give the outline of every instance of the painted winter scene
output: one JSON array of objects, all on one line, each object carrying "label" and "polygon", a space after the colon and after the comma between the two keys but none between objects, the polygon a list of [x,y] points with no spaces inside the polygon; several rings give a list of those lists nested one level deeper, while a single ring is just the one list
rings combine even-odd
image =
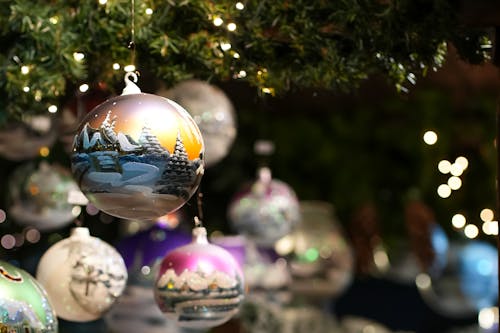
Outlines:
[{"label": "painted winter scene", "polygon": [[204,171],[203,157],[204,147],[199,129],[187,113],[182,113],[173,105],[170,110],[161,109],[154,101],[138,112],[127,110],[133,108],[125,102],[118,111],[115,102],[107,107],[103,104],[107,112],[89,114],[87,120],[75,136],[73,145],[72,166],[73,173],[82,190],[98,208],[112,215],[127,219],[152,220],[180,207],[190,198],[198,186]]}]

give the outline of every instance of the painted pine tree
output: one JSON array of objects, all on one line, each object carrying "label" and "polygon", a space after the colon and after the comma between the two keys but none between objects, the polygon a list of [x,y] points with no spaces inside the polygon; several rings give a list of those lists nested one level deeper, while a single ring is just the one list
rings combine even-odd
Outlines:
[{"label": "painted pine tree", "polygon": [[158,154],[165,153],[166,151],[161,145],[159,142],[158,138],[151,132],[151,128],[146,125],[142,127],[142,130],[140,136],[138,140],[138,143],[143,146],[144,149],[147,154]]},{"label": "painted pine tree", "polygon": [[113,143],[117,141],[117,135],[114,130],[115,125],[116,121],[116,116],[114,116],[111,120],[111,111],[108,111],[108,112],[105,119],[104,120],[101,124],[100,128],[105,137],[109,142]]},{"label": "painted pine tree", "polygon": [[173,153],[169,158],[161,178],[156,185],[156,192],[164,194],[172,194],[187,199],[189,196],[189,190],[196,175],[192,162],[188,158],[187,153],[179,133],[178,133]]}]

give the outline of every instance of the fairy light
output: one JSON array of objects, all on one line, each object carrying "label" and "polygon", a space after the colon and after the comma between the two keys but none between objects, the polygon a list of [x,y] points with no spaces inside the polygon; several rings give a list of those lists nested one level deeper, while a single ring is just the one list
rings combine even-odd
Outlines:
[{"label": "fairy light", "polygon": [[79,91],[83,93],[87,92],[89,89],[89,85],[87,84],[83,84],[79,86]]},{"label": "fairy light", "polygon": [[34,228],[31,228],[26,231],[25,236],[26,240],[30,243],[36,243],[40,240],[41,236],[39,231],[38,230]]},{"label": "fairy light", "polygon": [[416,276],[415,281],[416,284],[419,289],[427,289],[431,287],[432,283],[431,279],[429,275],[425,273],[421,273]]},{"label": "fairy light", "polygon": [[455,228],[459,229],[463,228],[466,224],[466,219],[464,215],[460,214],[455,214],[452,218],[452,224]]},{"label": "fairy light", "polygon": [[227,24],[227,30],[232,32],[236,30],[237,29],[237,25],[235,23],[231,22],[232,23]]},{"label": "fairy light", "polygon": [[261,90],[263,93],[268,94],[274,95],[274,88],[264,87]]},{"label": "fairy light", "polygon": [[146,8],[145,13],[148,15],[152,15],[153,13],[153,9],[151,8]]},{"label": "fairy light", "polygon": [[463,156],[460,156],[456,158],[455,163],[461,166],[462,170],[468,169],[467,168],[469,163],[467,158]]},{"label": "fairy light", "polygon": [[242,2],[237,2],[235,5],[236,9],[241,10],[242,10],[246,7],[245,6]]},{"label": "fairy light", "polygon": [[22,66],[21,67],[21,72],[24,76],[25,75],[29,74],[30,70],[30,68],[28,66],[24,65]]},{"label": "fairy light", "polygon": [[479,311],[478,316],[478,323],[481,328],[485,330],[489,330],[491,329],[498,323],[499,319],[499,311],[498,307],[491,307],[489,308],[484,308]]},{"label": "fairy light", "polygon": [[483,208],[485,209],[481,210],[480,215],[481,220],[485,222],[489,222],[493,220],[494,216],[494,212],[491,209],[487,208]]},{"label": "fairy light", "polygon": [[55,25],[59,22],[59,18],[56,16],[51,16],[53,17],[49,18],[49,22],[54,25]]},{"label": "fairy light", "polygon": [[462,174],[464,170],[460,164],[454,163],[453,163],[450,168],[450,173],[454,176],[458,176],[462,175]]},{"label": "fairy light", "polygon": [[437,134],[433,131],[429,130],[424,133],[423,138],[424,142],[429,145],[433,145],[437,142],[438,138]]},{"label": "fairy light", "polygon": [[460,178],[455,176],[453,176],[449,178],[447,183],[449,187],[453,190],[457,190],[462,186],[462,182]]},{"label": "fairy light", "polygon": [[134,72],[136,69],[135,65],[131,64],[128,64],[130,65],[126,65],[124,68],[124,71],[127,72]]},{"label": "fairy light", "polygon": [[450,172],[451,166],[451,162],[450,162],[447,160],[441,160],[438,164],[438,170],[443,174],[447,174]]},{"label": "fairy light", "polygon": [[27,93],[30,91],[30,87],[29,86],[25,86],[24,88],[23,86],[23,91]]},{"label": "fairy light", "polygon": [[7,216],[6,213],[3,209],[0,209],[0,223],[6,222],[5,221]]},{"label": "fairy light", "polygon": [[245,78],[247,75],[246,71],[242,70],[238,73],[238,77],[241,78]]},{"label": "fairy light", "polygon": [[101,5],[105,5],[107,2],[107,0],[98,0],[99,4]]},{"label": "fairy light", "polygon": [[233,55],[233,58],[237,59],[241,58],[240,57],[239,53],[235,52]]},{"label": "fairy light", "polygon": [[84,53],[78,52],[74,52],[73,55],[74,60],[78,62],[81,62],[85,57]]},{"label": "fairy light", "polygon": [[119,70],[121,67],[119,63],[114,63],[112,67],[113,67],[114,70]]},{"label": "fairy light", "polygon": [[227,51],[231,49],[232,45],[230,43],[224,42],[222,42],[221,41],[220,46],[223,51]]},{"label": "fairy light", "polygon": [[464,231],[465,236],[470,239],[473,239],[477,237],[479,233],[479,230],[477,226],[473,224],[469,224],[465,226]]},{"label": "fairy light", "polygon": [[11,249],[15,246],[16,240],[14,236],[10,234],[7,234],[3,236],[2,237],[0,240],[0,244],[6,249]]},{"label": "fairy light", "polygon": [[48,111],[51,113],[56,113],[58,111],[58,107],[55,105],[51,105],[48,107]]},{"label": "fairy light", "polygon": [[437,189],[437,191],[438,195],[442,198],[447,198],[451,195],[451,191],[452,191],[450,187],[446,184],[441,184]]},{"label": "fairy light", "polygon": [[45,157],[49,156],[50,152],[50,149],[46,146],[44,146],[39,149],[39,153],[41,157]]},{"label": "fairy light", "polygon": [[221,17],[217,16],[215,18],[214,16],[212,23],[213,21],[214,26],[221,26],[224,22]]}]

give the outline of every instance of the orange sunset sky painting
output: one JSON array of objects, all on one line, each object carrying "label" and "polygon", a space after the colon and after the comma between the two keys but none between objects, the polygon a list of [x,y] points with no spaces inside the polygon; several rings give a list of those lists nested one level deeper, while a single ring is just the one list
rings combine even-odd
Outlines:
[{"label": "orange sunset sky painting", "polygon": [[146,94],[141,94],[141,96],[154,96],[153,100],[149,97],[141,101],[141,97],[135,100],[127,99],[117,103],[113,103],[109,100],[96,108],[83,123],[88,122],[94,128],[98,128],[104,120],[108,112],[111,111],[111,119],[116,115],[116,120],[114,129],[116,133],[121,132],[128,135],[137,141],[144,126],[148,126],[151,130],[152,134],[156,135],[161,145],[173,154],[178,131],[179,131],[187,153],[190,160],[198,158],[203,149],[203,141],[200,131],[191,116],[184,110],[178,110],[179,106],[174,103],[170,103],[162,102],[158,96]]}]

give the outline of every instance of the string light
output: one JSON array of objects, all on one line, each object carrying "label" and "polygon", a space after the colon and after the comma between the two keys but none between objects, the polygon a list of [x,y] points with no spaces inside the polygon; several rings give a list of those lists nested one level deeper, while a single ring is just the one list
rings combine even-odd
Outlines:
[{"label": "string light", "polygon": [[87,92],[89,89],[89,85],[87,84],[83,84],[79,86],[79,91],[83,93]]},{"label": "string light", "polygon": [[446,174],[450,172],[451,164],[448,160],[441,160],[438,164],[438,169],[442,174]]},{"label": "string light", "polygon": [[23,91],[27,93],[30,91],[30,87],[29,86],[25,86],[24,88],[23,86]]},{"label": "string light", "polygon": [[437,191],[438,195],[442,198],[448,198],[451,194],[451,187],[446,184],[441,184],[437,189]]},{"label": "string light", "polygon": [[39,149],[39,153],[41,157],[45,157],[49,156],[50,152],[50,149],[48,147],[44,146]]},{"label": "string light", "polygon": [[482,226],[482,231],[487,235],[498,235],[498,221],[486,221],[488,222],[484,222]]},{"label": "string light", "polygon": [[223,51],[227,51],[231,49],[231,47],[232,47],[230,43],[225,42],[221,42],[220,45],[220,46]]},{"label": "string light", "polygon": [[458,176],[462,175],[463,171],[464,171],[461,165],[456,163],[453,163],[450,168],[450,173],[454,176]]},{"label": "string light", "polygon": [[58,107],[55,105],[51,105],[48,107],[48,111],[51,113],[56,113],[58,111]]},{"label": "string light", "polygon": [[438,138],[437,134],[433,131],[426,131],[423,136],[423,139],[425,143],[429,145],[433,145],[437,142]]},{"label": "string light", "polygon": [[98,0],[99,4],[101,5],[105,5],[107,2],[107,0]]},{"label": "string light", "polygon": [[478,318],[478,322],[479,326],[483,329],[488,330],[492,329],[499,320],[499,311],[498,307],[493,307],[489,308],[484,308],[479,311]]},{"label": "string light", "polygon": [[241,10],[243,10],[245,7],[243,3],[241,2],[237,2],[235,5],[236,9]]},{"label": "string light", "polygon": [[25,75],[29,74],[30,70],[30,68],[28,66],[24,65],[22,66],[21,67],[21,72],[24,76]]},{"label": "string light", "polygon": [[447,184],[448,182],[448,186],[453,190],[457,190],[462,186],[462,182],[460,178],[455,176],[453,176],[449,178]]},{"label": "string light", "polygon": [[491,209],[487,208],[483,208],[485,209],[481,210],[480,215],[481,220],[485,222],[489,222],[493,220],[494,216],[494,212]]},{"label": "string light", "polygon": [[235,52],[233,55],[233,58],[237,59],[241,58],[240,57],[239,53]]},{"label": "string light", "polygon": [[51,24],[55,25],[59,22],[59,18],[56,16],[54,16],[50,18],[49,21]]},{"label": "string light", "polygon": [[38,230],[33,228],[30,228],[26,231],[25,236],[26,240],[30,243],[36,243],[40,240],[41,236],[39,231]]},{"label": "string light", "polygon": [[264,87],[261,90],[263,93],[268,94],[274,95],[274,88]]},{"label": "string light", "polygon": [[479,230],[477,226],[473,224],[469,224],[465,226],[464,231],[465,236],[470,239],[473,239],[477,237],[479,233]]},{"label": "string light", "polygon": [[220,26],[225,22],[218,16],[217,16],[213,18],[213,24],[216,26]]},{"label": "string light", "polygon": [[74,60],[78,62],[81,62],[85,57],[85,55],[83,53],[79,52],[74,52],[73,55]]},{"label": "string light", "polygon": [[153,13],[153,9],[149,8],[146,8],[145,13],[148,15],[152,15]]},{"label": "string light", "polygon": [[0,209],[0,223],[1,223],[5,222],[6,218],[6,212],[2,209]]},{"label": "string light", "polygon": [[114,63],[112,67],[113,67],[114,70],[119,70],[121,67],[119,63]]},{"label": "string light", "polygon": [[456,158],[455,163],[461,166],[462,170],[463,170],[467,169],[469,163],[466,157],[462,156],[460,156]]},{"label": "string light", "polygon": [[236,30],[237,28],[236,24],[231,22],[231,24],[230,22],[227,26],[227,30],[232,32]]},{"label": "string light", "polygon": [[466,219],[464,215],[460,214],[455,214],[452,218],[452,224],[455,228],[459,229],[464,227],[466,223]]},{"label": "string light", "polygon": [[0,240],[0,244],[6,249],[11,249],[15,246],[16,240],[14,236],[10,234],[7,234],[3,236],[2,237]]},{"label": "string light", "polygon": [[247,75],[246,71],[242,70],[241,69],[237,75],[238,78],[245,78]]},{"label": "string light", "polygon": [[130,65],[126,65],[124,68],[124,71],[127,72],[134,72],[136,69],[135,65],[131,64]]}]

